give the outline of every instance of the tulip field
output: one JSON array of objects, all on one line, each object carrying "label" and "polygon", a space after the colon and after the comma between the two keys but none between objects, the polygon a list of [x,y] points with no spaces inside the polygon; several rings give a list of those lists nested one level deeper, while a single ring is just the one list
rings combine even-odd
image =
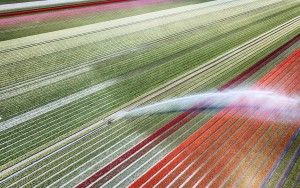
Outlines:
[{"label": "tulip field", "polygon": [[[145,0],[107,0],[0,1],[0,187],[134,187],[298,187],[300,180],[300,117],[275,121],[273,117],[279,117],[278,109],[290,114],[300,113],[300,2],[296,0]],[[169,99],[207,92],[223,92],[238,89],[269,90],[285,96],[292,97],[297,101],[295,111],[286,111],[284,106],[276,106],[276,110],[255,117],[256,108],[250,116],[244,109],[227,107],[211,110],[204,108],[200,110],[174,111],[162,114],[148,114],[126,118],[113,119],[119,112]]]}]

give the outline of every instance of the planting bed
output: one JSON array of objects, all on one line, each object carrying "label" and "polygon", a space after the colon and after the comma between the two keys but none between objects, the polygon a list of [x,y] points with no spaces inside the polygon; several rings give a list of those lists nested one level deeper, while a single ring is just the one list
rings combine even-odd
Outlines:
[{"label": "planting bed", "polygon": [[[126,3],[90,6],[90,10],[103,10],[103,12],[84,13],[88,8],[83,8],[81,14],[70,14],[66,21],[61,19],[62,11],[27,15],[30,19],[22,24],[1,25],[10,19],[23,20],[22,16],[0,18],[0,50],[1,57],[0,62],[0,187],[96,187],[179,186],[242,186],[249,187],[294,185],[297,174],[299,146],[299,124],[286,122],[280,123],[268,121],[275,112],[265,115],[266,121],[250,118],[244,110],[227,108],[213,111],[205,110],[168,113],[163,115],[148,115],[126,119],[120,119],[108,125],[107,120],[118,111],[152,103],[170,98],[214,90],[222,91],[233,88],[266,88],[289,95],[299,95],[299,63],[300,31],[299,2],[295,0],[284,2],[276,0],[260,1],[256,0],[183,1],[154,1],[149,4],[142,0],[129,8]],[[57,14],[53,20],[42,19],[43,15]],[[41,16],[41,23],[32,23],[33,16]]]}]

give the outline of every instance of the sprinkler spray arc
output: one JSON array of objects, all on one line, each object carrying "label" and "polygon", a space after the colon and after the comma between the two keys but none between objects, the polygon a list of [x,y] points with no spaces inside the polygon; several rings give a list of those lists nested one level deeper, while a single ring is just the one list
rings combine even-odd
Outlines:
[{"label": "sprinkler spray arc", "polygon": [[264,90],[239,90],[236,89],[232,90],[228,90],[216,92],[209,92],[175,98],[166,100],[152,104],[135,108],[130,110],[122,111],[117,112],[106,119],[108,125],[120,119],[125,118],[140,117],[138,116],[161,114],[178,112],[189,111],[218,110],[226,108],[234,108],[243,110],[245,112],[246,110],[250,116],[254,118],[263,119],[259,114],[260,114],[272,111],[276,111],[276,117],[271,117],[275,121],[284,121],[288,122],[292,121],[296,121],[300,119],[300,98],[287,96],[272,91]]}]

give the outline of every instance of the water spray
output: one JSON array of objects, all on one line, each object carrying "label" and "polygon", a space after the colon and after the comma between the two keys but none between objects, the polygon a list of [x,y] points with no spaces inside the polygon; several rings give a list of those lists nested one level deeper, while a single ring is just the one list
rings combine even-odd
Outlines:
[{"label": "water spray", "polygon": [[163,114],[168,113],[190,111],[217,110],[216,111],[226,108],[230,108],[243,109],[243,113],[248,113],[252,118],[263,119],[262,115],[268,112],[275,111],[276,116],[270,118],[275,121],[293,122],[300,120],[300,98],[287,96],[272,91],[262,90],[237,90],[230,90],[204,93],[170,99],[129,110],[119,111],[108,118],[108,123],[111,123],[122,118],[130,118],[148,115]]}]

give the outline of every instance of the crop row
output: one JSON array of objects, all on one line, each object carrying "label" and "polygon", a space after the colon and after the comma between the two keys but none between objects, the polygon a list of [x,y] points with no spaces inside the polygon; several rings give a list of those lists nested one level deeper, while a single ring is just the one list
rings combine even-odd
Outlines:
[{"label": "crop row", "polygon": [[[0,15],[1,17],[12,16],[16,16],[25,14],[45,12],[71,8],[77,8],[83,6],[88,6],[102,4],[107,4],[117,2],[127,1],[125,0],[110,0],[106,1],[104,0],[100,0],[96,2],[90,2],[89,4],[88,0],[61,0],[63,1],[41,2],[37,1],[37,2],[26,3],[12,4],[14,5],[8,4],[2,5],[0,8]],[[18,2],[18,1],[14,0],[10,2],[13,3]],[[24,2],[28,2],[28,0],[27,1]]]}]

